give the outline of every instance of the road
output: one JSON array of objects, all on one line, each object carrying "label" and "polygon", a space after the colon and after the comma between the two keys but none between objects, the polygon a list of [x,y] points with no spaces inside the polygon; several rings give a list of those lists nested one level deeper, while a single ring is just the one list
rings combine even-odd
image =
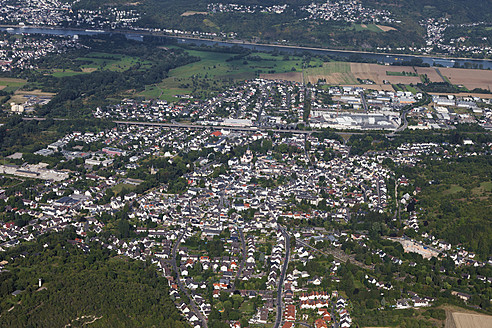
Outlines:
[{"label": "road", "polygon": [[404,130],[408,127],[408,122],[407,118],[408,110],[407,111],[403,111],[402,115],[403,125],[396,129],[393,133],[393,136],[396,133],[400,132]]},{"label": "road", "polygon": [[189,298],[190,302],[191,310],[200,320],[202,324],[202,327],[207,328],[207,321],[206,319],[199,310],[194,300],[189,293],[188,289],[184,286],[180,279],[180,275],[179,271],[177,267],[176,258],[176,253],[180,243],[184,235],[185,231],[182,231],[178,238],[174,244],[172,250],[172,261],[173,268],[176,274],[176,281],[179,287],[184,294]]},{"label": "road", "polygon": [[255,132],[258,131],[270,131],[282,133],[288,133],[309,135],[317,131],[298,130],[280,129],[268,128],[248,127],[244,127],[221,125],[202,125],[194,124],[172,123],[146,122],[130,121],[113,121],[113,123],[120,124],[133,125],[154,126],[158,126],[172,128],[200,129],[223,129],[237,131]]},{"label": "road", "polygon": [[[267,132],[288,133],[306,135],[311,135],[309,134],[320,132],[320,130],[307,130],[285,129],[281,129],[265,127],[244,127],[221,125],[207,125],[195,124],[173,123],[152,122],[126,121],[115,120],[111,121],[116,124],[129,125],[155,126],[171,128],[196,129],[222,129],[234,131],[255,132],[260,131]],[[333,132],[342,136],[345,135],[364,135],[368,132],[353,132],[333,131]],[[47,117],[23,117],[23,120],[30,121],[34,120],[37,121],[45,121]],[[72,120],[67,118],[51,118],[55,121],[67,121]],[[395,132],[386,134],[386,136],[393,136]],[[474,134],[474,132],[470,132],[467,134]],[[484,132],[476,132],[476,134],[482,133]]]},{"label": "road", "polygon": [[232,291],[235,291],[236,289],[236,285],[240,278],[245,264],[247,254],[246,250],[246,246],[244,236],[242,229],[243,228],[238,227],[239,234],[241,239],[242,249],[242,259],[240,264],[239,269],[236,275],[235,282]]},{"label": "road", "polygon": [[282,296],[284,279],[285,279],[285,274],[287,270],[288,266],[290,251],[290,237],[285,228],[279,226],[279,230],[280,229],[285,239],[285,250],[286,248],[285,260],[283,264],[280,276],[277,293],[277,314],[275,323],[273,328],[277,328],[280,326],[282,319],[283,307],[284,309]]},{"label": "road", "polygon": [[367,113],[368,109],[368,108],[366,99],[364,94],[362,91],[361,96],[361,98],[364,109]]}]

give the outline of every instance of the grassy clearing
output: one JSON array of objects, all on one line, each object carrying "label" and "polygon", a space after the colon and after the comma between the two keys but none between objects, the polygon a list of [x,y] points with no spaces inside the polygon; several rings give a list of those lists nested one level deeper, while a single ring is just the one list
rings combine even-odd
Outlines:
[{"label": "grassy clearing", "polygon": [[88,72],[92,69],[108,70],[115,71],[124,71],[136,65],[151,67],[151,62],[142,60],[140,58],[117,54],[113,54],[96,52],[92,52],[84,57],[77,58],[77,60],[84,61],[89,63],[81,66],[84,72]]},{"label": "grassy clearing", "polygon": [[492,181],[488,181],[480,183],[480,186],[472,189],[472,193],[475,195],[483,195],[492,192]]},{"label": "grassy clearing", "polygon": [[378,33],[383,32],[383,30],[376,25],[374,24],[351,24],[353,25],[349,28],[358,32],[362,31],[366,31],[366,30]]},{"label": "grassy clearing", "polygon": [[130,190],[130,191],[135,189],[137,187],[135,186],[130,184],[122,183],[117,185],[112,188],[113,192],[117,195],[120,194],[123,189]]},{"label": "grassy clearing", "polygon": [[451,185],[449,189],[446,190],[442,193],[447,194],[453,194],[466,190],[462,187],[457,185]]},{"label": "grassy clearing", "polygon": [[86,72],[82,71],[64,70],[54,70],[51,74],[52,76],[57,77],[64,77],[78,75],[82,74],[86,74]]},{"label": "grassy clearing", "polygon": [[248,301],[246,301],[242,303],[239,309],[242,313],[250,314],[254,314],[254,307],[252,303]]}]

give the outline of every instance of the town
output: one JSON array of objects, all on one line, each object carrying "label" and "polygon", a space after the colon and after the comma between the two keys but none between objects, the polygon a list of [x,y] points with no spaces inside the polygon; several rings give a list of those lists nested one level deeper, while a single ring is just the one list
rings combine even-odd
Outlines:
[{"label": "town", "polygon": [[[114,252],[138,260],[151,260],[169,281],[170,294],[178,308],[194,327],[204,327],[217,309],[233,328],[248,324],[276,323],[288,328],[298,321],[313,322],[315,327],[350,327],[352,323],[350,297],[340,295],[337,287],[346,279],[343,273],[347,260],[366,272],[361,281],[369,289],[383,294],[386,305],[400,309],[430,306],[436,298],[412,292],[398,297],[392,292],[400,283],[395,275],[381,281],[373,277],[374,264],[389,262],[411,268],[416,265],[412,257],[400,257],[378,248],[369,235],[329,228],[331,222],[345,225],[353,220],[354,208],[385,212],[395,200],[386,183],[392,179],[404,190],[412,190],[406,177],[398,177],[380,164],[388,160],[414,166],[425,156],[438,152],[452,156],[462,156],[464,149],[447,144],[417,144],[401,146],[398,151],[379,152],[372,155],[351,155],[347,146],[335,139],[264,132],[239,132],[222,128],[204,128],[191,133],[182,129],[125,125],[95,133],[73,132],[36,153],[47,158],[60,154],[67,158],[43,176],[43,169],[25,166],[2,165],[4,185],[15,185],[30,178],[39,181],[26,190],[14,187],[1,190],[5,213],[17,220],[5,223],[0,231],[1,247],[3,251],[44,234],[73,227],[79,236],[75,244],[87,253],[94,242]],[[419,234],[419,227],[423,221],[418,212],[410,212],[405,228],[417,231],[413,238],[388,238],[392,242],[404,245],[405,254],[418,253],[427,261],[436,258],[452,258],[455,268],[441,271],[449,279],[466,274],[468,267],[485,268],[490,262],[477,261],[473,253],[425,233]],[[136,225],[131,228],[134,237],[128,239],[129,227],[119,235],[102,236],[108,217],[122,212]],[[145,175],[155,175],[160,183],[147,191],[139,193]],[[162,168],[183,170],[184,175],[175,182],[166,177]],[[186,192],[176,195],[171,192],[180,181],[186,185]],[[396,203],[405,205],[412,197],[405,193]],[[457,291],[457,296],[468,301],[471,295]],[[354,249],[354,245],[364,250],[362,258]],[[21,159],[22,154],[13,154],[11,160]],[[76,220],[83,213],[87,221]],[[483,277],[485,283],[491,283],[491,277]],[[311,226],[307,222],[325,224]],[[236,152],[235,157],[223,157]]]},{"label": "town", "polygon": [[438,1],[422,9],[401,0],[379,3],[354,0],[292,1],[156,1],[103,3],[88,1],[0,0],[0,316],[4,327],[56,327],[95,326],[189,328],[347,328],[351,327],[480,328],[492,326],[492,177],[492,84],[488,13],[449,0],[451,13]]},{"label": "town", "polygon": [[[192,120],[193,124],[202,125],[255,128],[297,129],[299,124],[304,124],[308,127],[365,130],[397,130],[402,123],[401,116],[405,106],[413,105],[406,115],[408,129],[455,129],[455,124],[476,123],[488,129],[492,126],[492,113],[489,107],[491,99],[468,96],[462,97],[434,95],[427,106],[414,106],[425,97],[422,92],[371,90],[371,86],[352,87],[348,86],[324,88],[317,86],[308,87],[298,83],[258,79],[247,81],[236,88],[232,88],[210,99],[205,100],[195,99],[191,96],[183,96],[178,102],[154,101],[147,100],[142,102],[131,99],[124,99],[121,104],[96,109],[93,114],[97,118],[131,121],[154,122],[172,122],[178,120]],[[307,106],[310,110],[309,115],[305,115]]]}]

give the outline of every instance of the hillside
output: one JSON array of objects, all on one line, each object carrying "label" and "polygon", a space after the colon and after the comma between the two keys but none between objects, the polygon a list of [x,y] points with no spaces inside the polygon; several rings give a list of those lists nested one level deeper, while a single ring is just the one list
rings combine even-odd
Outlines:
[{"label": "hillside", "polygon": [[[7,271],[0,272],[0,292],[1,296],[0,313],[3,327],[63,327],[69,324],[76,327],[91,323],[91,327],[166,327],[173,328],[188,327],[178,312],[168,295],[167,279],[158,276],[155,270],[144,263],[112,258],[108,252],[92,247],[88,254],[67,242],[68,238],[73,239],[76,235],[68,233],[43,236],[34,244],[16,248],[1,255],[3,260],[8,260]],[[21,291],[16,297],[11,295],[14,290]],[[42,288],[38,288],[38,279],[42,279]]]}]

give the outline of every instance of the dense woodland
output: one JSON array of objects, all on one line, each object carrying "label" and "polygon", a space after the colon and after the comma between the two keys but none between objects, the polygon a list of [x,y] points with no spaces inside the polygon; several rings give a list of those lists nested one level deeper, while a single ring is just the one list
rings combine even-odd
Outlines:
[{"label": "dense woodland", "polygon": [[[109,252],[93,244],[89,253],[85,253],[77,247],[67,242],[77,237],[73,232],[67,231],[59,234],[53,234],[40,237],[37,242],[21,246],[1,254],[1,259],[9,261],[9,270],[0,273],[0,289],[2,326],[17,327],[63,327],[68,324],[79,326],[94,320],[91,327],[149,327],[155,326],[173,328],[189,327],[168,296],[168,280],[158,275],[154,267],[146,263],[113,257]],[[16,296],[9,295],[15,290],[22,291]],[[38,288],[38,279],[42,279],[43,288]]]}]

